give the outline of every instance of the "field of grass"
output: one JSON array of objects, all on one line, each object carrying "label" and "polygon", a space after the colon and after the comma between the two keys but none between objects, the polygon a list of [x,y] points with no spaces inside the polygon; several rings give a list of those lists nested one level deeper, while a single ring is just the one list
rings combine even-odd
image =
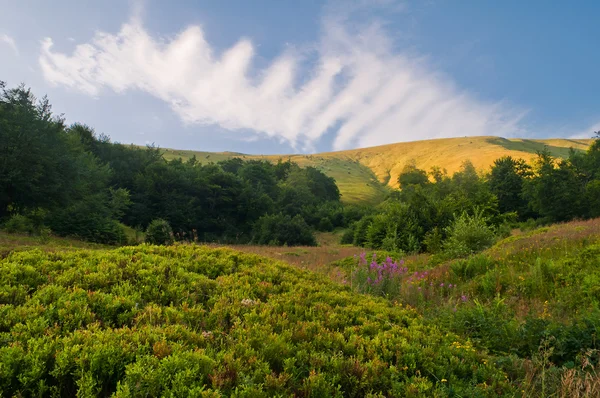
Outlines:
[{"label": "field of grass", "polygon": [[[38,238],[0,234],[0,396],[65,395],[126,397],[131,396],[310,396],[447,396],[600,397],[600,344],[596,338],[600,325],[600,219],[553,225],[525,232],[516,231],[487,250],[466,259],[442,261],[431,255],[398,256],[393,253],[374,252],[338,244],[339,233],[319,233],[319,247],[212,246],[178,245],[170,247],[138,246],[115,249],[57,238],[41,243]],[[395,263],[402,271],[377,286],[365,278]]]},{"label": "field of grass", "polygon": [[89,249],[99,249],[108,248],[108,246],[87,242],[75,239],[56,237],[49,237],[46,239],[33,236],[17,234],[9,234],[0,230],[0,258],[4,257],[14,250],[26,250],[36,248],[44,251],[73,250],[86,248]]},{"label": "field of grass", "polygon": [[311,155],[250,155],[227,152],[215,153],[168,149],[164,149],[164,156],[168,159],[180,158],[185,159],[195,155],[201,163],[216,162],[234,157],[240,157],[244,159],[262,159],[273,161],[290,159],[303,166],[315,166],[328,175],[335,178],[342,194],[342,200],[347,203],[377,203],[383,199],[388,191],[388,187],[398,188],[397,178],[404,167],[408,162],[415,162],[417,167],[428,170],[435,166],[443,167],[450,173],[457,171],[465,160],[471,160],[477,169],[487,170],[496,159],[508,155],[530,161],[537,152],[546,148],[556,157],[567,157],[571,148],[578,150],[586,150],[593,140],[550,139],[542,140],[508,139],[496,137],[463,137],[456,138],[429,140],[399,143],[374,147],[335,152],[322,153]]},{"label": "field of grass", "polygon": [[50,253],[39,250],[15,251],[0,261],[0,396],[104,396],[127,397],[185,396],[204,397],[269,397],[273,396],[330,397],[510,396],[514,391],[505,372],[496,368],[487,354],[474,348],[469,342],[429,324],[413,310],[377,297],[359,294],[320,275],[276,261],[227,249],[216,249],[186,244],[169,247],[143,246],[106,250],[59,251]]},{"label": "field of grass", "polygon": [[[600,397],[600,343],[596,340],[600,326],[600,219],[554,225],[516,234],[499,242],[484,252],[467,258],[439,263],[434,257],[415,256],[403,259],[404,272],[394,276],[392,285],[364,283],[364,276],[375,278],[377,273],[370,264],[371,252],[367,256],[367,262],[362,265],[353,257],[335,262],[336,269],[343,271],[346,283],[354,275],[355,290],[385,297],[411,306],[428,322],[472,342],[476,348],[489,350],[497,367],[506,371],[523,397]],[[377,262],[381,263],[385,256],[377,255]]]}]

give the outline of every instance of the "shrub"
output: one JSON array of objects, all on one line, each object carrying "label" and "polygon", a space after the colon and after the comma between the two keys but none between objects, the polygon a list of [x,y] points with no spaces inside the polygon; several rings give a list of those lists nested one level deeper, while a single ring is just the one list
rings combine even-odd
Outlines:
[{"label": "shrub", "polygon": [[171,228],[168,222],[164,220],[160,219],[156,219],[151,222],[147,228],[146,233],[145,239],[147,243],[159,245],[169,245],[173,243],[173,233]]},{"label": "shrub", "polygon": [[319,231],[329,232],[333,230],[335,228],[334,227],[331,221],[328,217],[324,217],[319,221],[318,228]]},{"label": "shrub", "polygon": [[261,217],[254,226],[253,233],[253,241],[257,244],[299,246],[297,245],[316,246],[316,240],[310,227],[301,216],[292,217],[280,213],[276,215],[266,215]]},{"label": "shrub", "polygon": [[353,244],[356,246],[364,246],[367,241],[367,232],[370,226],[373,221],[373,216],[365,216],[357,222],[354,231],[354,237]]},{"label": "shrub", "polygon": [[13,214],[4,225],[5,232],[12,233],[34,234],[35,230],[34,224],[32,220],[25,216],[18,214]]},{"label": "shrub", "polygon": [[477,351],[460,337],[429,324],[414,310],[354,292],[321,276],[277,262],[223,248],[213,249],[191,245],[165,247],[143,246],[114,249],[46,253],[38,250],[15,252],[0,260],[0,299],[5,305],[0,305],[0,396],[101,396],[288,397],[380,397],[451,396],[474,397],[515,396],[515,388],[487,354]]},{"label": "shrub", "polygon": [[352,223],[344,232],[341,238],[340,244],[353,244],[355,231],[356,223]]},{"label": "shrub", "polygon": [[451,257],[465,257],[469,255],[483,250],[489,247],[494,243],[495,237],[494,231],[486,224],[486,220],[483,216],[481,212],[476,210],[473,215],[469,215],[465,212],[455,219],[451,225],[445,230],[448,237],[444,243],[444,251]]},{"label": "shrub", "polygon": [[127,243],[127,239],[125,231],[122,224],[111,218],[111,214],[107,209],[102,207],[101,200],[97,199],[91,200],[92,199],[79,201],[63,209],[59,209],[55,210],[49,214],[47,219],[49,226],[57,235],[64,236],[73,236],[87,241],[105,244],[122,245]]},{"label": "shrub", "polygon": [[442,251],[443,245],[443,234],[440,228],[436,227],[431,230],[425,234],[424,240],[423,242],[425,246],[427,252],[434,254]]}]

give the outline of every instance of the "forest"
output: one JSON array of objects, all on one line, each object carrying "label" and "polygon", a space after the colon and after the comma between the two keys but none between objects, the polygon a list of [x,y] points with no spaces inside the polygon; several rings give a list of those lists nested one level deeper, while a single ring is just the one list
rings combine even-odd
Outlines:
[{"label": "forest", "polygon": [[478,172],[467,159],[460,170],[451,176],[439,168],[433,168],[429,173],[412,165],[406,166],[399,177],[400,190],[392,192],[387,200],[357,222],[352,223],[342,238],[342,242],[371,248],[408,253],[446,253],[448,257],[466,256],[491,246],[495,239],[509,236],[513,228],[528,228],[579,219],[588,219],[600,216],[600,132],[595,132],[596,138],[586,153],[572,151],[567,159],[556,159],[546,151],[539,152],[532,163],[506,156],[496,160],[488,172]]},{"label": "forest", "polygon": [[496,160],[489,171],[479,171],[466,159],[460,171],[450,175],[438,166],[427,172],[409,164],[398,177],[400,190],[390,190],[387,199],[377,206],[343,205],[334,179],[314,167],[302,167],[282,158],[276,163],[260,160],[229,159],[203,165],[194,158],[165,160],[159,148],[151,146],[145,148],[111,142],[110,138],[83,124],[66,125],[64,118],[53,114],[49,100],[45,97],[39,100],[24,85],[8,89],[3,82],[0,103],[0,218],[6,231],[42,235],[69,236],[92,242],[120,245],[139,242],[142,235],[150,243],[164,244],[176,241],[189,241],[275,245],[316,245],[314,232],[346,228],[341,243],[402,253],[446,253],[448,257],[465,256],[490,246],[496,238],[508,236],[512,228],[525,225],[534,226],[600,216],[600,142],[597,138],[586,153],[572,150],[567,159],[557,159],[544,150],[531,162],[506,156]]},{"label": "forest", "polygon": [[202,166],[194,159],[165,161],[157,147],[143,148],[111,142],[108,136],[96,133],[88,126],[77,123],[67,126],[63,118],[53,114],[47,97],[38,101],[31,91],[23,86],[7,89],[3,83],[0,98],[0,216],[9,232],[24,232],[37,235],[52,234],[75,237],[88,241],[110,244],[136,243],[134,234],[126,231],[146,232],[150,242],[162,244],[175,240],[214,242],[302,245],[316,245],[312,231],[342,227],[353,216],[340,204],[340,194],[334,180],[313,167],[301,168],[288,160],[279,162],[230,160]]}]

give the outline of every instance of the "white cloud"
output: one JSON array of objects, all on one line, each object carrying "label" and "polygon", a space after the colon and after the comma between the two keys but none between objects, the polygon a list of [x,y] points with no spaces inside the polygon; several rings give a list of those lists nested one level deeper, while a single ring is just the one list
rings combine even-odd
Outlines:
[{"label": "white cloud", "polygon": [[134,18],[114,34],[98,32],[89,43],[77,45],[71,55],[53,51],[51,38],[44,39],[39,60],[45,79],[52,84],[66,86],[91,96],[100,96],[105,88],[120,93],[130,90],[141,90],[165,101],[184,122],[190,124],[215,124],[233,131],[252,131],[310,149],[326,132],[335,131],[334,149],[343,149],[357,145],[364,146],[419,139],[472,135],[514,135],[520,132],[519,124],[525,112],[509,108],[502,104],[485,102],[455,87],[448,78],[429,68],[425,60],[394,50],[386,33],[375,24],[351,34],[342,18],[324,20],[321,40],[316,46],[317,64],[306,76],[299,72],[308,66],[302,56],[290,50],[280,55],[264,70],[256,71],[252,64],[256,49],[250,40],[242,38],[232,47],[220,54],[207,42],[201,26],[190,26],[174,38],[166,39],[151,37],[138,18]]},{"label": "white cloud", "polygon": [[14,51],[16,55],[20,55],[19,54],[18,48],[14,39],[10,36],[6,34],[0,34],[0,44],[2,44],[2,43],[7,45]]}]

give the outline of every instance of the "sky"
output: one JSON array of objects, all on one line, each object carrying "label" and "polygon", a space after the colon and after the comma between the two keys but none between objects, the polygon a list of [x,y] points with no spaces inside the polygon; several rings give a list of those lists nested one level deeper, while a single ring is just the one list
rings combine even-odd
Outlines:
[{"label": "sky", "polygon": [[581,1],[379,0],[269,0],[178,1],[140,0],[55,0],[0,0],[0,79],[10,87],[23,83],[40,97],[47,94],[56,114],[63,114],[68,123],[82,122],[120,143],[149,144],[170,148],[262,154],[285,153],[310,153],[435,138],[488,135],[523,138],[574,137],[590,138],[600,127],[600,43],[596,19],[600,14],[600,1]]}]

